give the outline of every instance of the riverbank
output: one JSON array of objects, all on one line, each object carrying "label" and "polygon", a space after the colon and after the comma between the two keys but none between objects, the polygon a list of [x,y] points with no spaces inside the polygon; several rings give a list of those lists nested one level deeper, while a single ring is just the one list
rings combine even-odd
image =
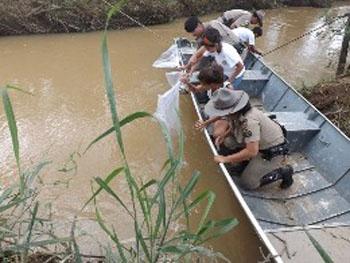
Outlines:
[{"label": "riverbank", "polygon": [[[89,1],[80,0],[74,1],[52,1],[30,0],[21,0],[17,1],[13,1],[9,4],[5,2],[0,3],[0,36],[12,35],[58,33],[83,32],[102,30],[105,26],[107,10],[114,1],[93,0]],[[234,8],[253,9],[268,9],[283,5],[325,7],[330,7],[332,0],[299,0],[301,1],[277,0],[272,1],[264,0],[260,1],[252,0],[244,1],[238,0],[234,1],[230,0],[213,1],[207,0],[202,1],[186,0],[146,0],[142,1],[138,0],[130,0],[123,9],[124,12],[134,18],[141,23],[147,25],[161,24],[166,23],[176,18],[194,14],[199,15],[222,11]],[[136,23],[124,15],[120,14],[112,19],[110,23],[110,29],[121,29],[136,26]]]},{"label": "riverbank", "polygon": [[340,77],[335,80],[328,82],[323,82],[318,84],[308,91],[304,92],[304,96],[313,104],[338,127],[350,138],[350,74],[346,75],[347,76]]}]

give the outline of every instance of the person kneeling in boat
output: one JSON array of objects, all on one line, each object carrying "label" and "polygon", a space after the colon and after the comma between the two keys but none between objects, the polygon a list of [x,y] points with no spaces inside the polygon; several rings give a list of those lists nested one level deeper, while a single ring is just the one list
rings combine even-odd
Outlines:
[{"label": "person kneeling in boat", "polygon": [[209,27],[204,31],[203,42],[203,46],[205,47],[205,51],[201,54],[198,54],[192,62],[190,73],[191,74],[196,67],[197,63],[204,57],[212,57],[217,63],[223,67],[224,73],[229,82],[231,82],[234,88],[238,86],[242,80],[245,71],[245,67],[241,58],[238,53],[234,47],[226,43],[221,41],[221,37],[219,32],[215,28]]},{"label": "person kneeling in boat", "polygon": [[218,135],[217,141],[221,142],[230,148],[240,148],[237,152],[226,156],[218,155],[214,157],[216,163],[238,164],[244,161],[249,161],[238,179],[243,188],[252,190],[265,185],[281,180],[280,187],[283,189],[290,187],[293,182],[293,167],[285,164],[288,151],[288,147],[282,129],[279,124],[272,120],[261,111],[256,108],[250,106],[248,94],[243,91],[239,91],[222,88],[214,92],[211,100],[205,106],[204,112],[210,117],[221,117],[226,116],[227,121],[231,128],[230,132],[225,132],[221,135]]}]

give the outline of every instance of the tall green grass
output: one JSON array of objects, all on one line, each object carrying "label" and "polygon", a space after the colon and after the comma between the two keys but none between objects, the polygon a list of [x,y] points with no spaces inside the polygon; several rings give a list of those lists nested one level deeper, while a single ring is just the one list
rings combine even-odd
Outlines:
[{"label": "tall green grass", "polygon": [[[152,179],[145,183],[139,182],[132,174],[124,148],[124,143],[121,130],[124,125],[129,124],[140,118],[148,118],[156,120],[152,115],[145,112],[136,112],[122,119],[119,118],[115,90],[112,79],[110,58],[108,49],[107,38],[108,21],[123,5],[126,1],[121,1],[109,11],[106,25],[102,40],[102,60],[105,83],[105,90],[108,99],[113,127],[103,133],[88,145],[88,149],[105,137],[110,134],[114,134],[121,158],[121,164],[104,179],[100,177],[95,178],[98,188],[84,206],[94,200],[96,217],[101,228],[115,245],[117,249],[108,253],[108,262],[150,262],[177,261],[181,259],[190,260],[196,255],[226,258],[221,253],[216,253],[204,247],[204,243],[220,236],[232,230],[238,223],[237,219],[210,220],[208,216],[215,200],[215,193],[209,190],[200,194],[192,200],[192,195],[200,177],[199,173],[195,172],[185,184],[181,184],[178,177],[183,164],[184,136],[182,129],[178,133],[177,153],[174,150],[172,138],[163,123],[159,122],[159,126],[164,136],[168,154],[168,158],[165,163],[160,177]],[[98,206],[97,196],[103,192],[106,193],[114,199],[116,203],[120,205],[128,216],[133,227],[134,241],[131,245],[121,241],[117,232],[113,227],[113,222],[105,222]],[[131,206],[126,205],[122,198],[110,185],[112,181],[116,180],[122,176],[127,181],[131,202]],[[193,210],[205,206],[199,221],[195,228],[190,228],[191,214]],[[171,225],[181,222],[185,223],[180,231],[173,231]]]},{"label": "tall green grass", "polygon": [[40,203],[36,200],[39,192],[34,181],[42,171],[50,162],[46,161],[40,162],[36,165],[28,169],[22,169],[20,159],[20,147],[17,124],[9,93],[9,91],[14,90],[28,93],[13,86],[8,85],[0,88],[0,94],[12,141],[13,151],[17,166],[18,179],[13,178],[13,183],[5,189],[0,189],[0,262],[32,262],[36,256],[35,252],[39,249],[42,251],[51,251],[53,246],[57,247],[59,250],[55,256],[47,255],[46,259],[52,257],[52,259],[58,259],[66,257],[73,257],[75,249],[69,249],[73,246],[72,237],[57,237],[53,231],[52,222],[50,215],[46,216],[44,212],[40,213]]}]

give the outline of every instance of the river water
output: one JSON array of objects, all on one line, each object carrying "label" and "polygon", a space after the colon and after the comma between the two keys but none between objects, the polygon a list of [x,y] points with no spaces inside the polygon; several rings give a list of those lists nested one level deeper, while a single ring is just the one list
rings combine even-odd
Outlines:
[{"label": "river water", "polygon": [[[86,155],[80,155],[91,140],[111,126],[108,103],[104,93],[100,52],[101,32],[80,34],[65,34],[37,36],[4,37],[0,39],[0,61],[1,85],[13,84],[33,93],[33,96],[10,91],[19,130],[21,161],[24,167],[29,168],[41,161],[52,160],[51,164],[42,171],[40,178],[44,185],[41,195],[41,204],[52,203],[54,212],[59,220],[70,220],[77,213],[81,228],[91,233],[95,238],[101,236],[97,226],[92,221],[94,214],[92,209],[80,212],[83,203],[91,196],[90,183],[94,176],[104,177],[118,165],[118,153],[113,136],[94,146]],[[183,20],[178,20],[169,24],[151,27],[159,36],[138,28],[109,32],[109,44],[112,67],[117,96],[119,115],[124,116],[132,112],[143,110],[150,112],[155,110],[158,95],[168,89],[163,71],[151,68],[154,60],[170,45],[173,38],[186,35],[183,31]],[[217,199],[211,214],[212,218],[236,217],[241,222],[231,233],[210,243],[212,247],[234,262],[255,262],[261,258],[259,241],[210,155],[209,149],[202,135],[192,128],[196,118],[189,96],[181,96],[182,123],[186,135],[185,154],[185,167],[181,175],[184,181],[195,169],[203,173],[196,193],[210,189],[216,193]],[[290,82],[296,86],[309,85],[333,75],[332,55],[339,49],[341,37],[318,35],[314,33],[266,57],[265,61]],[[152,177],[157,177],[166,157],[166,152],[160,131],[156,124],[148,120],[140,120],[122,129],[127,155],[134,174],[145,181]],[[307,8],[287,8],[267,11],[264,36],[257,41],[258,48],[267,51],[321,24],[325,9]],[[3,108],[0,108],[1,187],[7,187],[16,177],[14,157]],[[124,240],[131,237],[127,219],[109,198],[101,198],[99,203],[105,215],[117,228]],[[127,194],[127,188],[122,179],[112,184],[122,196]],[[96,252],[94,243],[87,241],[85,245],[88,252]],[[335,12],[343,12],[344,8],[338,7]],[[70,172],[62,172],[63,167]]]}]

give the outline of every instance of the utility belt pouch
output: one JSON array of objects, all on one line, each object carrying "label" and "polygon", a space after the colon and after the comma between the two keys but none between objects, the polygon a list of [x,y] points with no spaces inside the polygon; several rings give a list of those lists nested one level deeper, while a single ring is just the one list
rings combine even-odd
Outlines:
[{"label": "utility belt pouch", "polygon": [[289,148],[287,142],[282,142],[284,143],[266,149],[258,151],[261,153],[263,159],[270,161],[273,158],[280,155],[287,155],[289,152]]},{"label": "utility belt pouch", "polygon": [[236,49],[239,54],[242,54],[245,48],[246,48],[244,44],[240,43],[235,43],[237,44],[233,44],[234,48]]}]

